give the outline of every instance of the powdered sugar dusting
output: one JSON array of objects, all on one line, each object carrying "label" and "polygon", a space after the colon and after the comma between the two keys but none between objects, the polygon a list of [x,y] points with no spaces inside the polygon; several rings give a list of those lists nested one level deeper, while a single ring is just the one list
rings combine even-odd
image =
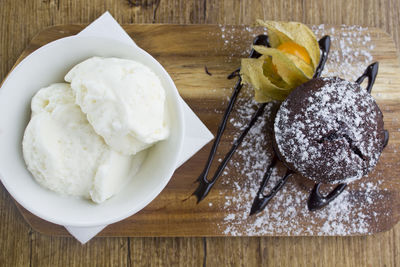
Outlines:
[{"label": "powdered sugar dusting", "polygon": [[[383,142],[383,128],[379,122],[382,116],[376,105],[374,100],[366,90],[361,88],[358,84],[337,78],[320,78],[308,82],[308,87],[301,86],[283,102],[277,115],[274,129],[277,142],[280,152],[293,169],[310,178],[319,181],[343,182],[348,183],[358,179],[370,172],[375,166],[379,158]],[[319,90],[315,86],[322,86]]]},{"label": "powdered sugar dusting", "polygon": [[376,47],[371,41],[371,35],[367,32],[369,28],[354,25],[352,26],[342,25],[339,32],[336,28],[323,25],[312,26],[313,31],[319,38],[325,35],[331,36],[331,50],[328,57],[328,61],[322,74],[322,76],[337,76],[347,80],[354,81],[362,74],[367,66],[373,62],[373,57],[370,52]]},{"label": "powdered sugar dusting", "polygon": [[[290,179],[284,187],[268,205],[262,213],[249,217],[250,208],[255,197],[261,180],[267,167],[271,161],[272,153],[271,147],[273,118],[278,103],[272,103],[267,106],[264,116],[260,118],[251,130],[228,165],[220,181],[224,186],[218,192],[225,200],[221,209],[225,214],[224,220],[218,226],[221,233],[234,236],[281,235],[335,235],[366,234],[371,231],[371,222],[376,222],[389,215],[388,211],[368,213],[367,210],[378,210],[375,205],[378,201],[387,197],[384,192],[389,192],[380,178],[382,175],[381,171],[376,171],[373,179],[365,177],[349,185],[345,192],[323,209],[311,213],[306,206],[307,198],[313,184],[296,175]],[[362,74],[366,66],[372,63],[373,59],[370,53],[374,46],[369,35],[365,33],[368,28],[343,26],[340,32],[335,32],[333,28],[320,25],[313,28],[319,38],[328,33],[332,38],[331,52],[323,75],[337,76],[352,80]],[[233,127],[238,135],[248,122],[258,105],[251,98],[252,88],[244,87],[231,116],[229,127]],[[251,41],[245,44],[239,43],[233,36],[237,35],[239,31],[233,31],[233,27],[220,26],[220,36],[225,48],[230,52],[225,57],[226,62],[232,62],[232,69],[234,69],[240,58],[247,56],[250,50],[247,46]],[[273,174],[269,184],[273,184],[284,174],[284,168],[280,166]],[[250,39],[261,32],[250,28],[241,33]],[[347,31],[350,35],[342,34]]]},{"label": "powdered sugar dusting", "polygon": [[[295,176],[282,189],[262,213],[249,217],[250,208],[255,197],[262,177],[272,158],[271,142],[272,126],[272,119],[274,111],[277,107],[277,103],[272,103],[267,106],[265,114],[254,126],[235,155],[221,178],[221,182],[230,188],[219,193],[225,197],[223,209],[226,213],[224,220],[219,226],[220,231],[226,235],[241,236],[251,236],[272,234],[285,235],[331,235],[368,234],[371,220],[378,220],[382,214],[376,212],[371,219],[364,211],[375,204],[376,199],[385,197],[378,193],[382,181],[373,181],[365,178],[355,184],[349,186],[349,191],[353,185],[363,188],[359,195],[351,195],[347,190],[324,209],[314,212],[308,211],[306,204],[308,195],[312,185]],[[247,114],[252,114],[255,109],[255,103],[249,98],[239,98],[237,105],[238,109],[232,114],[239,133],[249,119]],[[283,174],[283,167],[281,166],[272,175],[270,185],[274,184]]]}]

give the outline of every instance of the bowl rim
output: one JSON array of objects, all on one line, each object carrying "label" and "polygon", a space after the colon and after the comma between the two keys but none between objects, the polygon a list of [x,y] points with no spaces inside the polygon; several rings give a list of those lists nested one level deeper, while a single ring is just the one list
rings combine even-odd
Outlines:
[{"label": "bowl rim", "polygon": [[169,74],[157,60],[143,49],[135,44],[129,44],[110,38],[94,36],[83,36],[75,35],[58,39],[48,43],[40,47],[28,55],[23,59],[14,67],[10,71],[0,85],[0,92],[7,88],[9,81],[13,79],[16,71],[33,58],[36,57],[47,50],[64,42],[79,40],[85,39],[112,42],[116,43],[121,46],[125,46],[130,49],[137,50],[134,52],[141,54],[145,57],[160,70],[166,81],[171,88],[172,104],[177,109],[177,122],[179,126],[177,133],[177,153],[171,155],[174,165],[171,164],[165,172],[165,179],[156,187],[152,191],[140,204],[132,208],[123,210],[113,217],[108,217],[101,221],[92,222],[80,221],[76,217],[71,220],[63,220],[45,213],[28,203],[21,195],[16,192],[15,188],[6,181],[10,180],[0,173],[0,180],[6,189],[10,194],[20,205],[33,214],[45,220],[59,225],[77,227],[93,227],[106,225],[120,221],[136,213],[141,210],[157,197],[166,186],[172,177],[176,169],[183,146],[183,141],[185,125],[183,110],[182,99],[174,82]]}]

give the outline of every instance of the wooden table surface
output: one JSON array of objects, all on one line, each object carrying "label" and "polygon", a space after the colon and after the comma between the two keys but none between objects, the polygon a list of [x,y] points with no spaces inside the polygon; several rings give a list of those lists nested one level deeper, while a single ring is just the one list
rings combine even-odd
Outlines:
[{"label": "wooden table surface", "polygon": [[[389,266],[400,266],[400,223],[390,231],[372,236],[360,237],[308,237],[218,238],[95,238],[83,246],[73,238],[45,236],[32,230],[19,213],[9,194],[1,184],[0,193],[0,266],[219,266]],[[107,10],[122,24],[135,23],[224,24],[252,24],[256,18],[275,20],[295,20],[310,24],[354,24],[379,27],[392,35],[399,50],[400,32],[400,0],[248,0],[132,0],[130,6],[126,0],[32,0],[28,1],[8,0],[0,0],[0,79],[3,80],[5,76],[34,35],[49,26],[60,24],[75,24],[89,23]]]}]

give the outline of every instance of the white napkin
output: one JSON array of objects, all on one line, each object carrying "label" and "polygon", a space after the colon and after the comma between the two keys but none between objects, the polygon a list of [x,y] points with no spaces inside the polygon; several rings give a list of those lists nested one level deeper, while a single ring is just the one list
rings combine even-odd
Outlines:
[{"label": "white napkin", "polygon": [[[212,134],[189,107],[182,99],[183,111],[184,112],[185,128],[183,146],[177,168],[185,162],[213,138]],[[93,36],[111,38],[132,45],[136,45],[135,43],[112,16],[109,12],[105,12],[105,13],[83,30],[77,35],[82,36]],[[101,225],[103,226],[89,227],[77,227],[65,226],[68,232],[83,244],[87,242],[105,228],[108,225]]]}]

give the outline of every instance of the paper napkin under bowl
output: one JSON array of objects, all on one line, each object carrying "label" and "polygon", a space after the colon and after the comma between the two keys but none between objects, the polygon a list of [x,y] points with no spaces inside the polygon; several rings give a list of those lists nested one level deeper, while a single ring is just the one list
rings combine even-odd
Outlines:
[{"label": "paper napkin under bowl", "polygon": [[[185,124],[185,130],[182,150],[180,156],[177,168],[191,157],[213,138],[212,134],[190,108],[182,98],[182,102]],[[111,15],[108,11],[96,20],[79,33],[78,36],[93,36],[111,38],[130,45],[137,46],[131,38]],[[87,242],[105,228],[108,225],[101,225],[103,226],[89,227],[78,227],[64,226],[70,234],[83,244]]]}]

